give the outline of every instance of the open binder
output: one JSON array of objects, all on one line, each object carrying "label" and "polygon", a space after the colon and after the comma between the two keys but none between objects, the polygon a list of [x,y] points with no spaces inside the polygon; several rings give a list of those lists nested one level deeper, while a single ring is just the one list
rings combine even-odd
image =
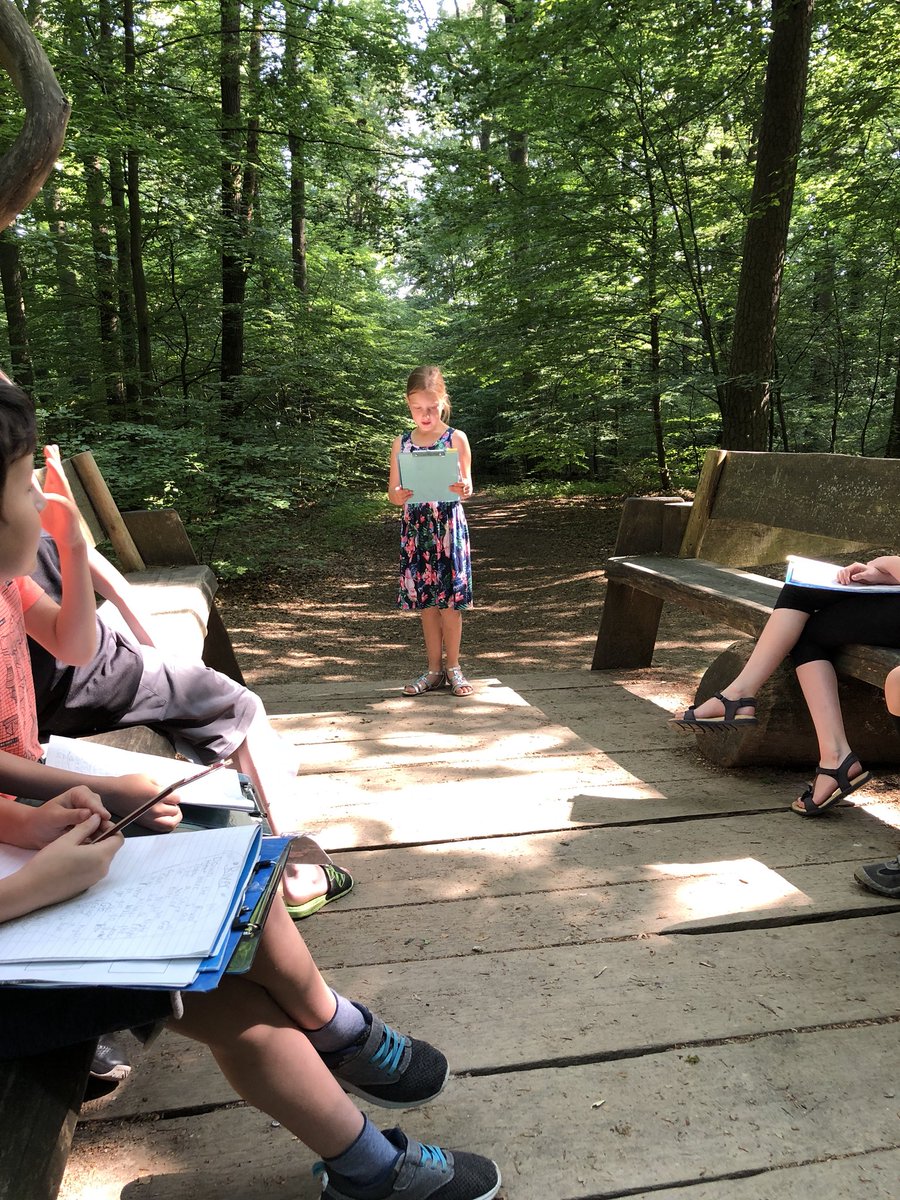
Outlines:
[{"label": "open binder", "polygon": [[[226,971],[240,973],[249,968],[288,857],[292,837],[263,837],[260,824],[198,831],[181,836],[168,834],[128,839],[115,856],[108,876],[79,896],[0,925],[0,982],[26,986],[71,986],[94,985],[205,991],[213,989]],[[0,845],[0,876],[10,874],[35,852]]]}]

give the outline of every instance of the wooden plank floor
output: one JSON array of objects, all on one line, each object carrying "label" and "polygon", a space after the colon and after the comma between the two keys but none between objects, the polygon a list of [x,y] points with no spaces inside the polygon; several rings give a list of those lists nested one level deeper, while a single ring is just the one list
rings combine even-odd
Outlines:
[{"label": "wooden plank floor", "polygon": [[[669,1200],[845,1200],[896,1197],[900,1152],[900,1084],[898,1074],[900,905],[864,892],[853,880],[854,865],[898,853],[900,798],[893,779],[876,781],[833,817],[807,822],[786,811],[802,780],[795,774],[712,769],[664,720],[677,701],[652,672],[631,675],[587,672],[517,675],[482,682],[469,702],[440,694],[409,701],[398,694],[399,682],[272,688],[264,695],[278,727],[299,749],[297,824],[311,829],[359,881],[352,895],[301,926],[333,986],[370,1002],[391,1022],[443,1046],[455,1075],[437,1103],[399,1118],[416,1137],[490,1153],[502,1168],[506,1200],[597,1200],[649,1194]],[[130,1081],[109,1099],[86,1107],[61,1194],[64,1200],[308,1199],[319,1194],[309,1169],[315,1158],[270,1119],[240,1104],[202,1049],[167,1034],[138,1063]],[[384,1125],[395,1115],[371,1112]]]}]

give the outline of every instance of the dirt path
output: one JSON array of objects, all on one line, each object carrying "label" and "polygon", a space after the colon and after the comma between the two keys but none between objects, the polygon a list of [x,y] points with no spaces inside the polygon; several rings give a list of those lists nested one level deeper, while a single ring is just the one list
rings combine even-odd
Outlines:
[{"label": "dirt path", "polygon": [[[493,676],[503,671],[587,669],[590,664],[604,590],[603,565],[614,544],[622,501],[590,498],[501,502],[487,495],[467,505],[473,545],[473,573],[476,607],[465,615],[462,662],[473,677]],[[231,585],[222,591],[223,614],[251,687],[274,682],[348,681],[363,678],[394,678],[418,673],[425,666],[418,617],[396,611],[397,521],[389,517],[375,522],[355,544],[349,570],[336,560],[306,567],[301,560],[260,591],[260,584]],[[699,665],[697,643],[683,638],[695,626],[688,614],[672,613],[661,631],[660,661],[676,675],[693,674]],[[709,655],[709,643],[699,653]]]}]

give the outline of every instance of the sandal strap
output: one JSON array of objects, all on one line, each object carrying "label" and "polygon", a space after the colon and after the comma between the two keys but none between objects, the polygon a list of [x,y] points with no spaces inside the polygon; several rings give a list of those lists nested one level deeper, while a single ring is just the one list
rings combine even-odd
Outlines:
[{"label": "sandal strap", "polygon": [[738,709],[745,707],[752,707],[755,713],[757,702],[754,697],[743,697],[736,699],[731,699],[726,697],[720,692],[716,692],[713,697],[717,699],[723,704],[724,710],[724,721],[732,721],[735,719]]},{"label": "sandal strap", "polygon": [[408,684],[404,690],[408,694],[421,694],[429,690],[434,690],[439,687],[443,679],[444,675],[444,671],[426,671]]},{"label": "sandal strap", "polygon": [[852,781],[849,775],[849,769],[855,764],[862,766],[858,758],[854,753],[850,753],[845,758],[836,768],[825,768],[817,765],[815,775],[827,775],[836,781],[841,792],[845,793],[851,790]]}]

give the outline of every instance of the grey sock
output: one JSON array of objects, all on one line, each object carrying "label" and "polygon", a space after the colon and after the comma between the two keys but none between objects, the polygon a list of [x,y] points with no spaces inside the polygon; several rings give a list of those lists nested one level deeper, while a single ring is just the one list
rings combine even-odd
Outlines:
[{"label": "grey sock", "polygon": [[337,1006],[334,1016],[323,1026],[315,1030],[303,1030],[313,1047],[320,1053],[330,1053],[344,1049],[359,1039],[367,1030],[367,1023],[360,1009],[350,1001],[332,990]]},{"label": "grey sock", "polygon": [[341,1154],[325,1161],[329,1169],[365,1189],[377,1189],[379,1184],[385,1181],[402,1153],[365,1117],[362,1131],[354,1142]]}]

